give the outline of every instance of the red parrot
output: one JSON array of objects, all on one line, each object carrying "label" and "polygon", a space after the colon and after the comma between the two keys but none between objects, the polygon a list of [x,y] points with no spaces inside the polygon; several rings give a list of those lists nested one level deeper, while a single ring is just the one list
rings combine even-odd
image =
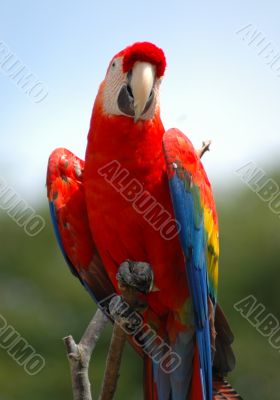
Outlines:
[{"label": "red parrot", "polygon": [[233,338],[225,318],[217,302],[218,262],[219,252],[217,216],[211,186],[197,153],[189,140],[177,129],[165,130],[160,118],[159,92],[166,65],[163,51],[149,42],[133,44],[117,54],[110,62],[105,78],[100,87],[94,104],[88,136],[88,143],[84,162],[65,149],[56,149],[50,157],[48,169],[47,184],[51,213],[58,242],[72,271],[95,299],[98,304],[113,293],[121,294],[120,283],[137,289],[146,306],[142,313],[144,320],[170,348],[180,362],[168,371],[144,350],[145,376],[145,400],[204,400],[241,398],[224,379],[224,375],[234,367],[234,357],[230,346]]}]

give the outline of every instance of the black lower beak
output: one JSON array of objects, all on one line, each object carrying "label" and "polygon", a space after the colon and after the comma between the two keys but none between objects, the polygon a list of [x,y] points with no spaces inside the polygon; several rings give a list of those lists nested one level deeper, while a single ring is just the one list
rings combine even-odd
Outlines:
[{"label": "black lower beak", "polygon": [[124,85],[126,86],[123,86],[119,94],[118,99],[118,106],[120,111],[125,114],[130,116],[134,116],[134,100],[133,96],[132,91],[129,85]]},{"label": "black lower beak", "polygon": [[[134,98],[132,92],[132,91],[129,85],[124,85],[120,91],[118,98],[118,106],[120,111],[124,114],[133,117],[135,116],[134,107]],[[154,90],[152,90],[152,91],[149,98],[147,102],[144,110],[142,114],[142,115],[146,113],[149,109],[153,101],[154,97]]]}]

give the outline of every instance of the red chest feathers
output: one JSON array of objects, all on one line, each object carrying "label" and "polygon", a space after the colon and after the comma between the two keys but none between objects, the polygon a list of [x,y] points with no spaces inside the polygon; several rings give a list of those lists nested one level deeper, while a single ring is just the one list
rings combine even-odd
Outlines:
[{"label": "red chest feathers", "polygon": [[[115,137],[110,140],[101,137],[89,143],[87,151],[85,171],[85,187],[89,219],[94,240],[112,281],[116,285],[115,275],[119,264],[127,259],[149,262],[154,270],[155,280],[155,285],[161,289],[161,294],[165,294],[167,306],[171,301],[166,295],[174,285],[180,290],[181,285],[182,299],[176,299],[180,303],[186,295],[184,273],[184,261],[177,234],[177,228],[172,208],[161,145],[163,129],[156,141],[151,136],[145,141],[127,141],[121,146]],[[167,307],[174,308],[174,303]]]}]

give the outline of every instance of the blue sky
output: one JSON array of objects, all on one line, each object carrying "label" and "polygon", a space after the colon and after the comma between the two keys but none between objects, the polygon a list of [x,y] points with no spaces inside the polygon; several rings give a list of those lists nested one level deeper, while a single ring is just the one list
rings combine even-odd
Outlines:
[{"label": "blue sky", "polygon": [[215,1],[143,1],[139,2],[93,1],[50,1],[45,2],[25,1],[10,1],[1,4],[0,21],[0,41],[5,42],[13,52],[48,88],[48,97],[39,104],[33,102],[0,70],[0,102],[1,118],[0,175],[25,198],[45,200],[45,175],[48,156],[54,148],[62,146],[74,151],[80,157],[84,156],[88,128],[92,106],[99,84],[103,78],[109,61],[115,53],[133,42],[145,40],[151,41],[163,48],[166,54],[168,66],[161,93],[162,117],[166,128],[176,126],[185,132],[197,147],[203,139],[211,138],[213,143],[211,152],[206,156],[204,162],[214,186],[235,184],[239,180],[234,171],[249,160],[253,160],[263,167],[277,161],[280,144],[280,79],[257,53],[259,49],[249,45],[235,32],[251,23],[276,50],[280,50],[280,3],[275,1],[259,2],[237,0],[233,2]]}]

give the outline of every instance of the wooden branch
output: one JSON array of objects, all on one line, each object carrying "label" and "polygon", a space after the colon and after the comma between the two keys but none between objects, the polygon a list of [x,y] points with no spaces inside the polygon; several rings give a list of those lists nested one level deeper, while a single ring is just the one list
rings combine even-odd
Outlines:
[{"label": "wooden branch", "polygon": [[[109,351],[107,357],[106,365],[101,392],[99,400],[112,400],[116,391],[117,387],[117,382],[119,377],[119,373],[120,369],[122,356],[126,339],[126,333],[123,324],[128,323],[122,317],[118,318],[118,316],[115,320]],[[137,291],[133,288],[132,288],[119,284],[119,287],[122,293],[122,297],[126,304],[133,307],[137,299]]]},{"label": "wooden branch", "polygon": [[73,395],[73,400],[92,400],[91,391],[91,387],[88,375],[89,364],[92,353],[98,341],[98,340],[108,321],[107,317],[103,313],[99,308],[95,314],[78,344],[76,344],[72,336],[68,336],[63,339],[66,347],[70,366],[72,383]]},{"label": "wooden branch", "polygon": [[200,157],[198,158],[202,158],[202,157],[206,151],[210,151],[211,140],[204,142],[203,140],[202,145],[201,149],[200,149],[196,151],[198,156]]},{"label": "wooden branch", "polygon": [[105,372],[102,387],[100,395],[99,400],[112,400],[116,391],[118,378],[119,378],[119,373],[121,362],[123,352],[126,339],[126,334],[121,325],[122,324],[118,322],[114,324],[113,331],[111,339],[110,348],[107,357]]}]

